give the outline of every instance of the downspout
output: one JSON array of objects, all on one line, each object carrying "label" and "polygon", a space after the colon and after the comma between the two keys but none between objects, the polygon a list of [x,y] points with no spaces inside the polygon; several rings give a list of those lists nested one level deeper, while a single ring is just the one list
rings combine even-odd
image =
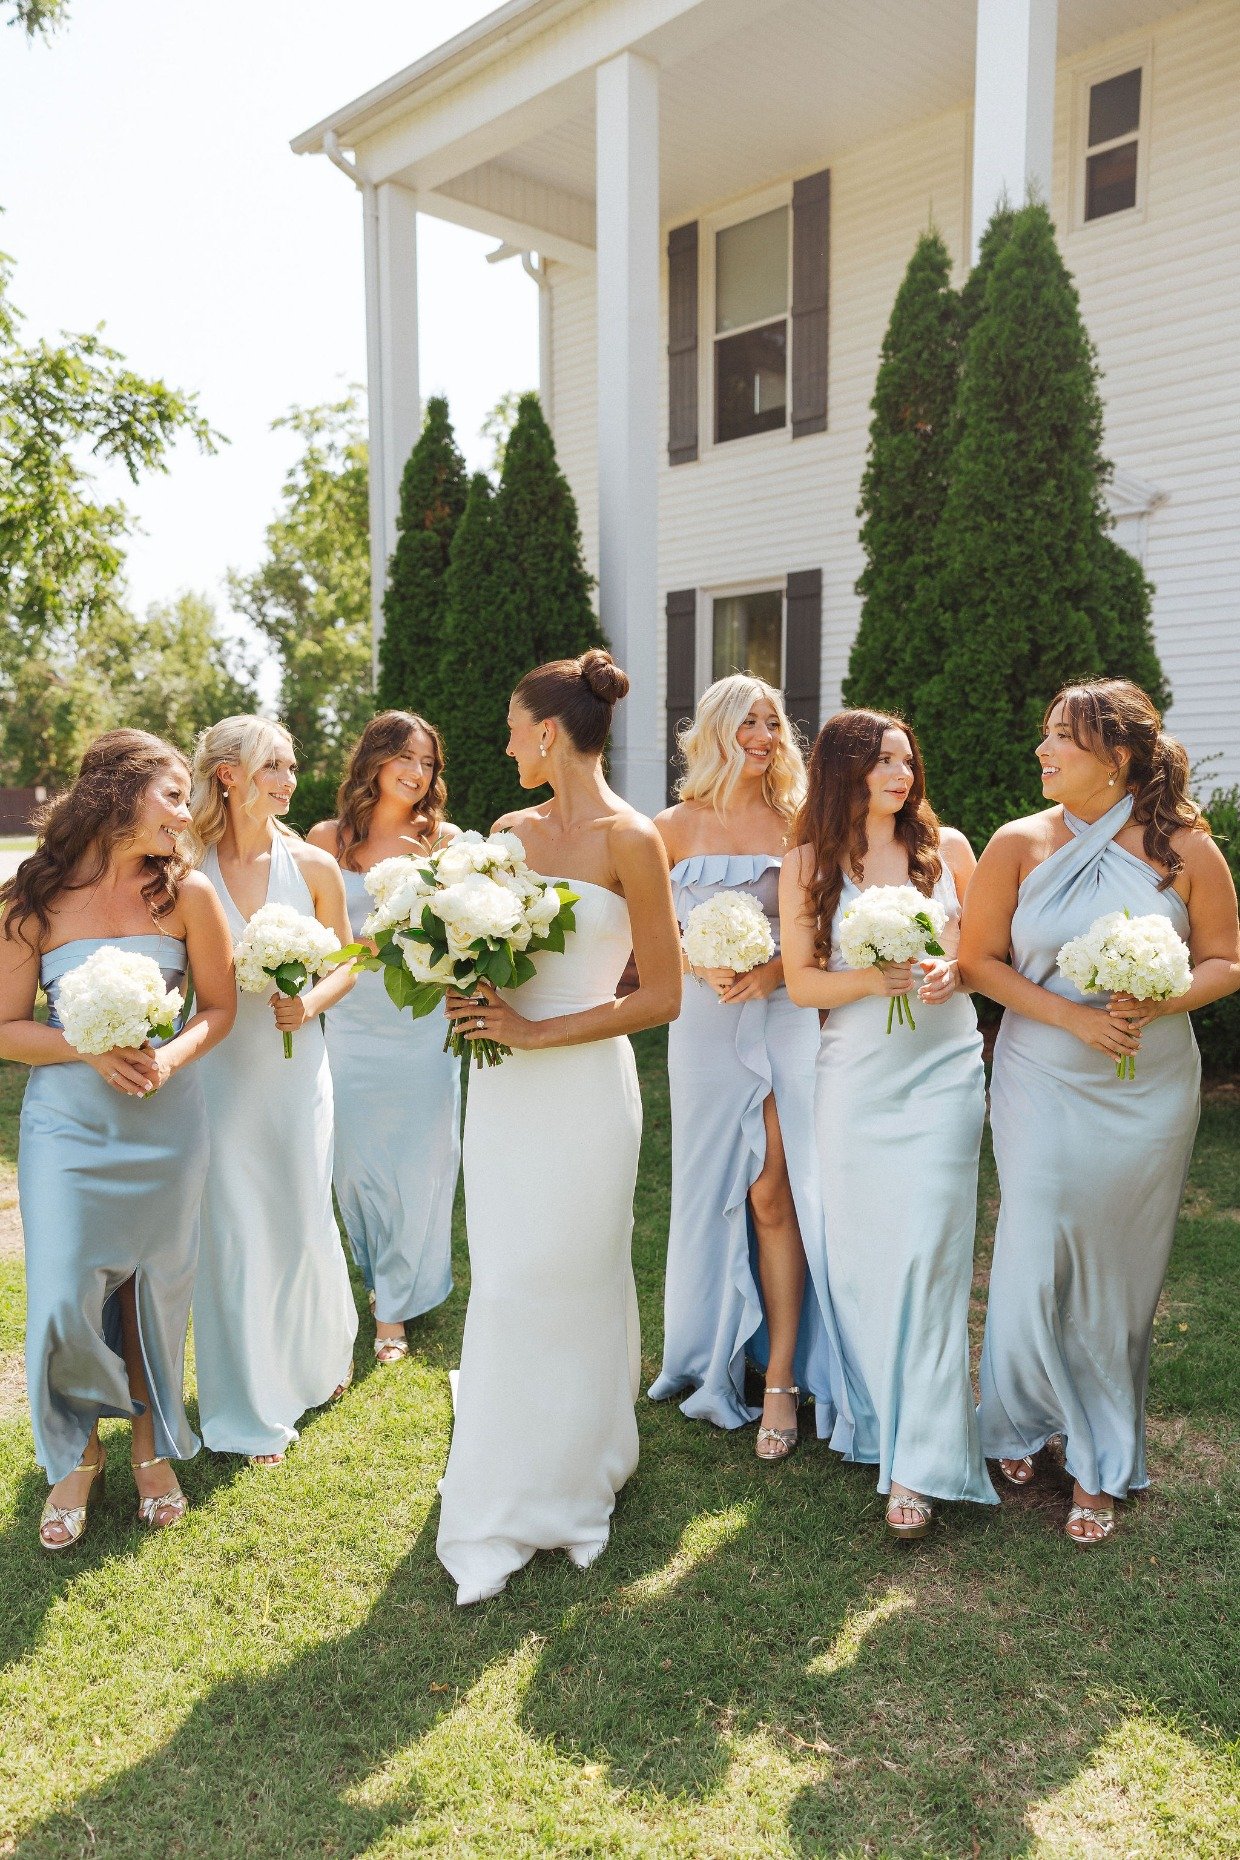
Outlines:
[{"label": "downspout", "polygon": [[544,257],[535,264],[531,251],[523,250],[520,254],[522,266],[526,273],[537,285],[539,292],[539,359],[540,395],[544,415],[549,426],[554,430],[553,323],[553,299]]}]

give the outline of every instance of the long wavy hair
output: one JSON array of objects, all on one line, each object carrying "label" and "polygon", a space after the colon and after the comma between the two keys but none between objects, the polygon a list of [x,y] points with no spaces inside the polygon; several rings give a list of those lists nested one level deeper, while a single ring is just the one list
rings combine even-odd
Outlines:
[{"label": "long wavy hair", "polygon": [[384,710],[369,721],[355,746],[337,794],[336,855],[340,863],[355,869],[356,855],[368,837],[371,821],[380,796],[379,773],[385,764],[406,751],[414,734],[425,734],[432,746],[434,762],[431,782],[423,799],[417,805],[414,820],[423,823],[421,837],[432,845],[443,823],[447,797],[444,778],[445,758],[443,742],[437,729],[418,714],[399,710]]},{"label": "long wavy hair", "polygon": [[779,717],[774,749],[762,782],[763,799],[790,827],[804,801],[807,784],[805,765],[798,737],[786,713],[780,692],[763,680],[747,673],[733,673],[714,682],[701,696],[691,722],[679,738],[678,749],[685,768],[675,790],[680,801],[706,801],[720,817],[733,799],[744,770],[745,756],[737,741],[738,732],[755,701],[766,700]]},{"label": "long wavy hair", "polygon": [[[102,734],[87,749],[72,788],[42,809],[35,820],[39,843],[0,890],[6,938],[19,933],[32,945],[51,929],[51,907],[61,894],[99,883],[112,857],[131,840],[145,792],[162,771],[172,768],[190,772],[186,760],[173,746],[144,730],[120,729]],[[173,910],[188,863],[179,849],[167,855],[146,855],[142,864],[147,875],[140,892],[156,925]],[[31,918],[38,926],[36,939],[25,935]]]},{"label": "long wavy hair", "polygon": [[[1075,744],[1088,750],[1122,779],[1133,798],[1132,819],[1142,827],[1145,857],[1166,870],[1158,889],[1166,889],[1183,868],[1183,860],[1172,846],[1172,836],[1183,828],[1211,833],[1209,826],[1189,794],[1190,763],[1183,745],[1162,730],[1162,717],[1146,692],[1129,680],[1100,678],[1064,687],[1048,705],[1043,724],[1044,731],[1055,708],[1062,703],[1066,722]],[[1126,768],[1119,752],[1128,751]]]},{"label": "long wavy hair", "polygon": [[[253,816],[258,793],[254,777],[278,749],[294,750],[292,737],[282,724],[259,716],[237,715],[220,720],[201,733],[197,741],[192,762],[191,825],[185,836],[188,855],[193,865],[200,865],[208,850],[222,838],[227,824],[229,806],[218,774],[222,765],[229,764],[239,767],[244,782],[235,784],[233,806]],[[273,817],[272,824],[279,833],[297,837],[285,823]]]},{"label": "long wavy hair", "polygon": [[806,917],[814,926],[814,950],[820,966],[825,967],[831,952],[831,930],[846,871],[858,885],[863,877],[868,841],[866,828],[869,800],[866,778],[879,762],[884,734],[890,729],[902,729],[910,742],[914,782],[895,820],[895,837],[906,851],[910,883],[929,896],[942,873],[938,820],[926,797],[924,764],[919,742],[912,728],[900,717],[857,708],[838,712],[823,725],[809,755],[807,793],[794,828],[794,844],[809,844],[814,854]]}]

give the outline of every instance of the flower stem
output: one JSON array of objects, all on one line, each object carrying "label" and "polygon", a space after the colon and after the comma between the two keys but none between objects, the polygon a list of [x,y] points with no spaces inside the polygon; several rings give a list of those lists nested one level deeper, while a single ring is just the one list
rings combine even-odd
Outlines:
[{"label": "flower stem", "polygon": [[283,1042],[284,1058],[291,1059],[293,1055],[292,1033],[288,1031],[283,1031]]}]

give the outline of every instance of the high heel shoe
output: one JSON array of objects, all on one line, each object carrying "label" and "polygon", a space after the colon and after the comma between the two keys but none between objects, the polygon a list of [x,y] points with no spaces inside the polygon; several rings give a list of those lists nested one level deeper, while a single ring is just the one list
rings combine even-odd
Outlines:
[{"label": "high heel shoe", "polygon": [[[176,1482],[171,1492],[145,1497],[140,1494],[137,1515],[138,1521],[152,1529],[161,1530],[169,1528],[181,1522],[188,1508],[188,1501]],[[158,1457],[138,1462],[131,1462],[134,1472],[145,1470],[168,1463],[165,1457]],[[172,1515],[161,1518],[158,1514],[162,1511],[169,1511]]]},{"label": "high heel shoe", "polygon": [[[898,1539],[906,1541],[924,1538],[929,1533],[934,1513],[932,1501],[916,1493],[904,1492],[889,1495],[885,1513],[885,1520],[888,1531]],[[914,1517],[914,1523],[898,1522],[892,1515],[896,1512],[912,1512]]]},{"label": "high heel shoe", "polygon": [[[790,1428],[774,1428],[760,1425],[755,1443],[755,1456],[767,1463],[787,1459],[799,1444],[799,1428],[794,1415],[794,1425]],[[796,1404],[801,1392],[797,1386],[779,1387],[767,1385],[765,1395],[790,1395]],[[770,1443],[770,1450],[763,1451],[764,1443]]]},{"label": "high heel shoe", "polygon": [[[93,1464],[82,1462],[73,1470],[90,1472],[92,1477],[86,1498],[80,1506],[60,1507],[49,1496],[43,1508],[39,1528],[39,1544],[48,1553],[57,1553],[71,1547],[80,1541],[86,1530],[89,1508],[104,1487],[105,1456],[101,1447]],[[58,1524],[68,1533],[63,1540],[49,1540],[44,1534],[49,1524]]]}]

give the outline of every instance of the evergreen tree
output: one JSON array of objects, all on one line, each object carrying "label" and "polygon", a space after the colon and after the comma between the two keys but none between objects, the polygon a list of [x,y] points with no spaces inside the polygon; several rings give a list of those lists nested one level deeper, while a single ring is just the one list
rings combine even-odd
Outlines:
[{"label": "evergreen tree", "polygon": [[432,397],[427,404],[422,431],[405,466],[401,484],[397,544],[390,563],[389,584],[383,599],[384,631],[380,642],[378,698],[382,706],[416,710],[436,722],[444,705],[440,669],[447,598],[446,581],[451,542],[465,506],[467,485],[465,464],[454,438],[446,398]]},{"label": "evergreen tree", "polygon": [[883,344],[873,399],[868,460],[861,484],[860,537],[867,563],[856,585],[863,607],[843,689],[845,703],[915,715],[917,693],[936,668],[939,646],[932,575],[935,537],[945,498],[953,411],[959,376],[960,299],[951,286],[951,258],[938,232],[920,237],[896,298]]},{"label": "evergreen tree", "polygon": [[1130,664],[1107,662],[1111,650],[1131,652],[1140,632],[1132,613],[1139,591],[1113,554],[1103,489],[1109,468],[1102,454],[1102,412],[1095,355],[1080,316],[1078,295],[1057,249],[1049,213],[1031,204],[1004,219],[1004,208],[987,249],[985,287],[971,299],[949,480],[937,542],[936,600],[951,624],[941,669],[922,689],[914,713],[928,743],[935,806],[978,844],[1006,820],[1041,803],[1033,747],[1039,739],[1044,705],[1063,681],[1103,672],[1131,675]]},{"label": "evergreen tree", "polygon": [[502,476],[495,500],[495,514],[504,561],[503,592],[504,626],[511,636],[511,652],[525,651],[522,671],[549,659],[572,656],[605,642],[591,602],[591,580],[585,567],[575,500],[556,459],[553,439],[536,393],[522,394],[505,449]]},{"label": "evergreen tree", "polygon": [[503,564],[494,494],[486,473],[471,478],[465,508],[452,543],[447,578],[447,608],[441,662],[443,700],[440,724],[446,743],[449,818],[464,826],[486,831],[498,816],[522,802],[513,763],[505,755],[507,709],[513,688],[531,663],[527,640],[504,625]]}]

